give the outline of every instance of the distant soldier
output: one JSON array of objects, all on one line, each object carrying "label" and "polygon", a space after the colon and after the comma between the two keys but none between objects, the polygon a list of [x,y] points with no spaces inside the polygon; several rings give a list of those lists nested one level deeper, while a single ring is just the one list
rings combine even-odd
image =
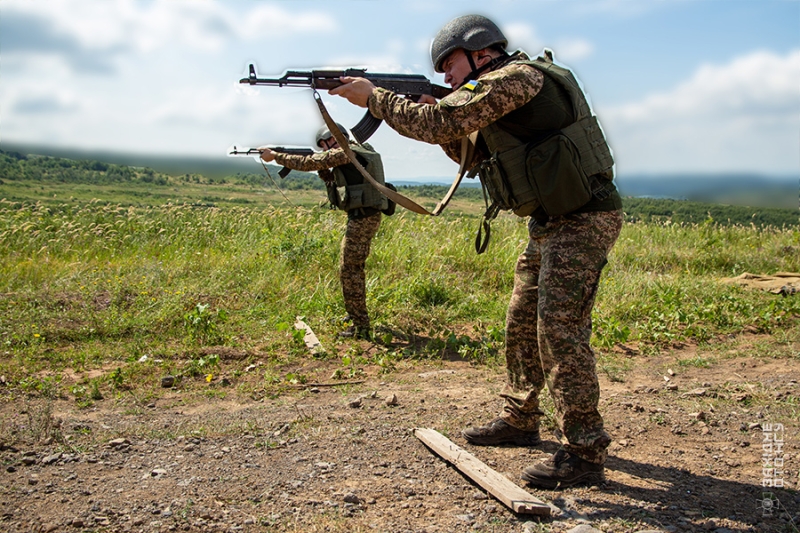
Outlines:
[{"label": "distant soldier", "polygon": [[[300,171],[318,171],[320,178],[325,181],[329,200],[333,206],[347,212],[348,220],[340,256],[340,278],[344,303],[350,325],[339,333],[339,337],[366,339],[370,334],[370,321],[367,310],[366,301],[365,263],[370,251],[371,242],[378,230],[381,220],[381,212],[388,207],[388,200],[366,181],[341,148],[329,130],[323,126],[316,135],[316,144],[325,151],[307,156],[277,152],[260,146],[261,159],[267,162],[275,162],[288,168]],[[350,142],[350,147],[359,161],[377,182],[384,184],[384,172],[380,155],[368,144],[358,144]],[[337,125],[349,141],[349,136],[344,127]]]},{"label": "distant soldier", "polygon": [[516,264],[515,284],[507,315],[506,332],[507,383],[503,413],[486,425],[463,431],[468,442],[479,445],[537,445],[540,441],[539,395],[546,383],[553,398],[563,446],[551,458],[526,469],[521,477],[536,487],[551,488],[602,482],[609,441],[598,407],[600,391],[591,344],[591,313],[601,273],[622,226],[621,199],[613,184],[613,162],[608,145],[584,95],[570,71],[554,64],[550,53],[533,61],[522,52],[506,53],[507,39],[492,21],[483,16],[471,15],[454,19],[437,34],[430,50],[435,71],[445,73],[445,82],[457,89],[438,103],[430,96],[421,103],[411,102],[362,78],[343,78],[344,85],[329,91],[369,110],[404,136],[439,145],[458,163],[462,137],[480,131],[474,158],[466,167],[480,169],[481,180],[493,201],[492,210],[509,209],[529,219],[529,243]]}]

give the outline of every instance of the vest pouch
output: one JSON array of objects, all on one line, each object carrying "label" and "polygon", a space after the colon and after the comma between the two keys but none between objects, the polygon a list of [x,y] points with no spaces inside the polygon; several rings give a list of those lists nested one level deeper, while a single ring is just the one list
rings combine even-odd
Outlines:
[{"label": "vest pouch", "polygon": [[496,153],[489,159],[482,162],[479,171],[479,177],[494,205],[501,210],[512,210],[520,216],[526,216],[534,211],[539,205],[535,192],[529,183],[526,174],[525,155],[526,145],[522,145],[501,154]]},{"label": "vest pouch", "polygon": [[506,210],[511,209],[512,201],[509,190],[502,176],[496,157],[492,157],[490,160],[486,160],[481,162],[479,170],[479,178],[486,191],[494,204],[500,209]]},{"label": "vest pouch", "polygon": [[343,207],[344,210],[348,211],[364,207],[363,197],[364,195],[363,186],[350,186],[345,189]]},{"label": "vest pouch", "polygon": [[588,116],[563,129],[562,133],[568,138],[577,149],[578,159],[581,163],[585,175],[590,176],[606,174],[609,178],[613,177],[612,169],[614,162],[612,155],[596,116]]},{"label": "vest pouch", "polygon": [[343,203],[342,199],[344,195],[344,187],[337,187],[335,183],[331,182],[330,183],[326,182],[326,188],[327,196],[328,200],[333,208],[338,209],[343,209]]},{"label": "vest pouch", "polygon": [[526,158],[527,174],[537,191],[540,203],[548,216],[557,216],[567,214],[574,211],[587,203],[592,197],[591,187],[587,176],[581,167],[578,151],[567,136],[557,133],[538,144],[530,147]]},{"label": "vest pouch", "polygon": [[537,189],[528,176],[527,161],[528,145],[523,144],[497,155],[498,169],[504,182],[508,188],[508,193],[511,201],[509,207],[517,216],[524,217],[531,215],[541,204]]}]

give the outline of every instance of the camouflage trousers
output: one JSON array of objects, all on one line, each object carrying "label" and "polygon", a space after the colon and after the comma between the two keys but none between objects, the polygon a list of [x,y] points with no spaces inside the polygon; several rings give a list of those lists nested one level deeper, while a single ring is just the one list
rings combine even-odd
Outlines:
[{"label": "camouflage trousers", "polygon": [[529,223],[529,243],[518,259],[515,272],[515,283],[506,319],[506,337],[507,383],[502,395],[506,402],[501,417],[509,424],[523,430],[537,429],[542,412],[539,405],[539,396],[546,383],[552,397],[561,440],[567,451],[594,463],[603,463],[607,455],[606,449],[611,442],[598,409],[600,393],[594,354],[590,346],[592,326],[591,314],[602,269],[607,262],[607,255],[619,236],[622,225],[622,211],[573,214],[551,218],[544,226],[531,219]]},{"label": "camouflage trousers", "polygon": [[366,303],[366,288],[365,263],[370,251],[371,242],[378,230],[381,220],[381,212],[370,216],[356,219],[352,218],[348,219],[345,235],[342,241],[340,259],[340,278],[345,309],[354,325],[360,328],[368,328],[370,323]]}]

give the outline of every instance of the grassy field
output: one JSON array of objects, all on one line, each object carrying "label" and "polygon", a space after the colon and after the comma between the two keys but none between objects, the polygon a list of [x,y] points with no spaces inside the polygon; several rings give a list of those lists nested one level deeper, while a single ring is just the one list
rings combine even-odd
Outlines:
[{"label": "grassy field", "polygon": [[[143,183],[83,184],[15,180],[0,185],[0,203],[0,372],[7,384],[36,392],[58,387],[59,371],[102,369],[95,387],[136,381],[135,367],[122,364],[144,358],[161,361],[158,372],[210,373],[219,361],[203,355],[203,347],[219,346],[270,353],[276,369],[265,371],[265,380],[282,380],[281,365],[303,356],[302,343],[290,325],[301,315],[325,341],[339,330],[344,313],[336,269],[346,216],[323,207],[321,191],[292,191],[288,202],[274,190],[256,186],[190,183],[160,188]],[[797,325],[800,301],[722,284],[719,280],[746,272],[770,274],[779,271],[800,271],[800,231],[795,227],[722,226],[710,220],[696,225],[666,222],[626,224],[609,260],[594,313],[595,333],[593,341],[603,359],[617,343],[637,342],[640,350],[653,353],[676,342],[705,342],[717,336],[745,331],[772,332]],[[379,341],[387,346],[382,359],[367,363],[386,365],[399,358],[436,358],[447,349],[477,362],[497,362],[501,352],[505,311],[513,281],[513,265],[526,240],[526,224],[514,216],[501,216],[493,223],[490,249],[479,257],[473,247],[482,205],[462,197],[440,218],[422,217],[402,210],[384,219],[367,265],[368,302]],[[414,350],[393,351],[391,339],[419,339]],[[24,191],[41,197],[38,202],[19,198]],[[417,197],[431,208],[437,199]]]}]

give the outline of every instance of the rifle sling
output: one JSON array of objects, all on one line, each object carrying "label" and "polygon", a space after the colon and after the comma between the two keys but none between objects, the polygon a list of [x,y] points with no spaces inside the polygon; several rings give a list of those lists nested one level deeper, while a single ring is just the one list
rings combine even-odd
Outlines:
[{"label": "rifle sling", "polygon": [[432,213],[412,200],[400,194],[377,182],[360,163],[353,152],[349,147],[349,143],[334,122],[323,103],[321,98],[315,89],[313,95],[325,123],[339,145],[364,178],[382,194],[399,205],[415,213],[436,216],[443,211],[458,187],[465,173],[468,162],[472,157],[478,132],[473,133],[469,137],[465,137],[462,142],[461,163],[458,174],[444,199],[438,204]]},{"label": "rifle sling", "polygon": [[472,160],[477,139],[479,132],[476,131],[462,139],[460,165],[458,173],[445,197],[438,203],[432,214],[436,216],[440,214],[448,204],[461,182],[466,172],[468,163]]}]

